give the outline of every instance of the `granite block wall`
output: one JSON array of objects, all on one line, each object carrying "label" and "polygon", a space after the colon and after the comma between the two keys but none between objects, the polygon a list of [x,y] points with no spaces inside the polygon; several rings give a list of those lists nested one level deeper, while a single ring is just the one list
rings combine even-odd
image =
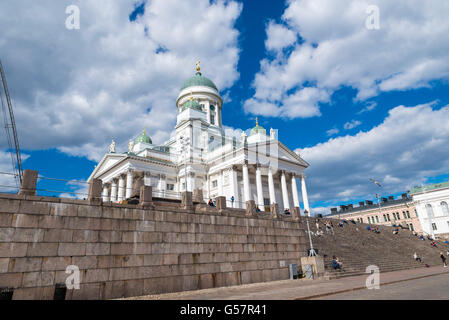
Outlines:
[{"label": "granite block wall", "polygon": [[245,210],[233,209],[220,210],[197,205],[192,209],[181,209],[177,203],[165,204],[155,202],[152,209],[143,209],[136,205],[121,205],[109,203],[102,203],[95,205],[88,201],[32,196],[0,194],[0,292],[12,292],[12,299],[54,299],[56,287],[64,287],[68,276],[65,269],[72,264],[80,269],[80,289],[66,289],[65,299],[107,299],[227,286],[285,279],[289,278],[288,266],[291,262],[300,265],[300,257],[305,251],[305,234],[303,225],[285,216],[274,219],[268,214],[259,214],[253,217],[245,216]]}]

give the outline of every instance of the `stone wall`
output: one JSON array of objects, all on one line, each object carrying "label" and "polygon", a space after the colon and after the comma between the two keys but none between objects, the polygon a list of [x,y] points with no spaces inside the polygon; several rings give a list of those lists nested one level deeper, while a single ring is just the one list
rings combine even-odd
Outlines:
[{"label": "stone wall", "polygon": [[73,264],[79,267],[81,280],[80,289],[67,290],[65,299],[106,299],[235,285],[284,279],[289,279],[288,267],[291,262],[300,265],[300,257],[305,251],[305,233],[302,224],[282,215],[273,218],[270,214],[245,215],[245,210],[211,208],[200,205],[184,209],[180,204],[154,202],[152,208],[144,210],[137,205],[128,205],[23,195],[0,194],[0,289],[13,291],[12,299],[53,299],[56,286],[64,286],[67,278],[66,267]]}]

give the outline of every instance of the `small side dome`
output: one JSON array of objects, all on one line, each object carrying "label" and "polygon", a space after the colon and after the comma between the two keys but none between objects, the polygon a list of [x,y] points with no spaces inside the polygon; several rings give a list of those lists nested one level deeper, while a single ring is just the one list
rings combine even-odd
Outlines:
[{"label": "small side dome", "polygon": [[250,135],[255,135],[259,133],[261,133],[265,135],[266,135],[266,129],[261,126],[258,125],[258,118],[256,118],[256,126],[253,128],[252,129]]},{"label": "small side dome", "polygon": [[187,109],[188,108],[194,109],[195,110],[202,111],[202,106],[195,100],[191,97],[190,100],[189,100],[183,104],[181,111],[183,111]]},{"label": "small side dome", "polygon": [[152,144],[152,141],[150,137],[146,135],[146,130],[144,129],[142,133],[142,135],[141,135],[135,139],[135,143],[137,144],[138,143],[143,143]]}]

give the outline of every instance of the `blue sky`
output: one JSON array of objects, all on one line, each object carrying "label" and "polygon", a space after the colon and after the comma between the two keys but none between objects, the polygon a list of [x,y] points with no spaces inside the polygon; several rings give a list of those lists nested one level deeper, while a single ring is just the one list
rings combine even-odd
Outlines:
[{"label": "blue sky", "polygon": [[[442,1],[430,1],[427,5],[416,1],[402,1],[402,12],[385,1],[373,1],[380,9],[380,29],[369,31],[364,27],[368,2],[345,0],[339,7],[326,0],[319,0],[324,6],[314,6],[312,1],[190,1],[174,4],[158,1],[146,2],[129,0],[119,5],[102,3],[83,5],[78,1],[81,11],[81,30],[69,31],[62,27],[66,15],[64,9],[71,1],[44,1],[48,12],[39,11],[30,19],[26,12],[27,1],[0,5],[0,22],[16,24],[17,32],[0,36],[0,50],[14,101],[23,153],[28,155],[23,167],[38,170],[42,176],[67,179],[86,180],[113,137],[124,150],[128,138],[137,135],[145,125],[153,140],[160,143],[167,139],[174,123],[176,93],[183,81],[194,72],[194,60],[202,60],[202,73],[216,83],[225,99],[222,122],[228,127],[245,129],[253,127],[257,116],[262,127],[279,129],[279,139],[293,150],[297,149],[312,166],[306,171],[311,202],[318,212],[331,206],[373,198],[378,189],[367,180],[371,177],[383,182],[382,195],[399,194],[421,183],[444,181],[449,178],[447,145],[449,141],[448,116],[449,95],[448,36],[449,24],[444,14],[449,7]],[[42,180],[41,189],[79,190],[77,186]],[[17,12],[27,18],[8,21],[8,13]],[[397,29],[397,20],[408,24],[408,28]],[[189,21],[183,27],[180,15]],[[1,168],[9,171],[5,160]],[[172,108],[173,113],[166,113],[167,107]],[[4,151],[7,143],[0,141]],[[20,31],[28,31],[26,37]]]}]

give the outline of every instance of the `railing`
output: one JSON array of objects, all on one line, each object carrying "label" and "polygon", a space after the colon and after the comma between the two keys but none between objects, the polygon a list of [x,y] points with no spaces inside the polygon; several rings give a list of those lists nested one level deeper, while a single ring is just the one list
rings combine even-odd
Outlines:
[{"label": "railing", "polygon": [[[36,187],[36,193],[41,196],[68,198],[75,198],[82,199],[88,197],[88,182],[80,180],[72,180],[57,178],[51,178],[42,176],[38,176]],[[20,191],[20,187],[14,186],[12,182],[16,175],[17,174],[6,172],[0,172],[0,188],[1,192],[16,194]]]},{"label": "railing", "polygon": [[168,190],[163,190],[153,189],[152,193],[153,197],[158,198],[170,199],[181,200],[182,196],[183,195],[179,192]]}]

